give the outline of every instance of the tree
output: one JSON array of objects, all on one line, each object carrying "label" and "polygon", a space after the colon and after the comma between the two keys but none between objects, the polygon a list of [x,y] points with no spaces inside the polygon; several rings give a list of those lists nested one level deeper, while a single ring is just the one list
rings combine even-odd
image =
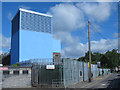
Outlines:
[{"label": "tree", "polygon": [[118,54],[116,49],[111,50],[113,51],[107,51],[105,54],[105,55],[108,59],[107,65],[108,64],[109,64],[108,67],[109,68],[113,69],[118,66],[119,66],[119,52]]},{"label": "tree", "polygon": [[104,68],[108,67],[108,61],[109,61],[107,57],[104,55],[100,58],[101,63],[101,67]]},{"label": "tree", "polygon": [[[101,63],[101,67],[104,68],[110,68],[112,70],[116,67],[120,66],[120,59],[119,61],[120,57],[120,53],[118,53],[116,49],[114,49],[111,51],[108,50],[105,54],[98,53],[100,52],[96,52],[92,53],[91,51],[91,63],[94,64],[98,64],[96,63],[100,61]],[[79,58],[78,61],[90,62],[89,61],[89,51],[85,53],[85,56]]]}]

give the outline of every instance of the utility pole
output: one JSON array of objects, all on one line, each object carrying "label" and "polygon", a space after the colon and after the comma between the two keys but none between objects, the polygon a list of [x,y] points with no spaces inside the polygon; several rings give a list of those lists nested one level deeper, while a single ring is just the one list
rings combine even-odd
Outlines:
[{"label": "utility pole", "polygon": [[91,51],[90,38],[90,22],[88,20],[88,34],[89,46],[89,82],[91,82]]}]

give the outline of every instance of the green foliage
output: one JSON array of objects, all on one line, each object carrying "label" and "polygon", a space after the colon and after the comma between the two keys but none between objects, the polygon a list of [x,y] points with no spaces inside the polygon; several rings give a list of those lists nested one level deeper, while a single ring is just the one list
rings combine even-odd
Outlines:
[{"label": "green foliage", "polygon": [[[101,63],[101,68],[110,68],[111,70],[118,66],[120,66],[120,62],[119,57],[120,59],[120,53],[118,53],[116,49],[111,50],[113,51],[108,51],[104,54],[98,53],[100,52],[96,52],[92,53],[91,51],[91,63],[94,64],[98,64],[96,63],[100,61]],[[89,52],[85,53],[85,56],[83,57],[78,58],[78,62],[79,61],[89,62]]]},{"label": "green foliage", "polygon": [[19,64],[17,63],[15,64],[11,65],[13,66],[19,66]]}]

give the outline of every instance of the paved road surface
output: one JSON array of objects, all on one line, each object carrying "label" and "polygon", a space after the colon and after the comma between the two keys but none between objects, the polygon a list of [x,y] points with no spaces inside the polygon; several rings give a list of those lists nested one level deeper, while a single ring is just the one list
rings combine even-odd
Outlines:
[{"label": "paved road surface", "polygon": [[93,79],[91,83],[87,82],[84,82],[74,85],[74,88],[120,88],[120,73],[113,73],[105,76],[103,76],[96,78],[94,80]]},{"label": "paved road surface", "polygon": [[[70,88],[94,88],[92,89],[100,88],[120,88],[120,73],[114,73],[107,75],[96,78],[93,80],[92,81],[90,84],[88,81],[84,82],[81,82],[73,86],[69,87]],[[27,90],[39,90],[35,88],[34,88],[30,88]],[[28,89],[23,89],[26,90]],[[5,90],[4,88],[3,90]],[[20,90],[22,90],[21,88]],[[119,89],[115,89],[117,90]]]}]

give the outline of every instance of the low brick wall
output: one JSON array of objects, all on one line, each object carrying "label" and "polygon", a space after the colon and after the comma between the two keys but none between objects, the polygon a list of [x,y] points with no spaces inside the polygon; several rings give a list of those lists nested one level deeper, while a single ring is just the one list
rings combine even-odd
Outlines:
[{"label": "low brick wall", "polygon": [[2,74],[2,88],[27,88],[31,87],[31,67],[14,67],[10,66],[12,67],[5,67],[9,69],[7,70],[1,70],[1,73],[0,74]]}]

